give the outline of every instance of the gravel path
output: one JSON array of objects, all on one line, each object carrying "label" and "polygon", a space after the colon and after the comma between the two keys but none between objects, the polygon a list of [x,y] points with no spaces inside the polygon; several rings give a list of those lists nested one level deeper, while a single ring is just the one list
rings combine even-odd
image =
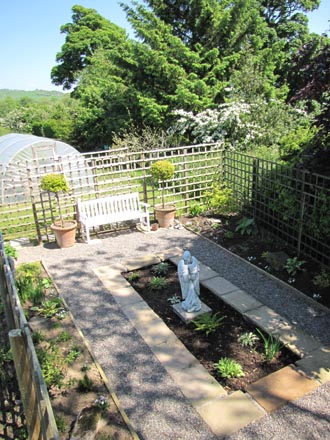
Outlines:
[{"label": "gravel path", "polygon": [[[93,272],[96,268],[114,263],[121,263],[130,258],[142,256],[175,247],[190,250],[194,256],[233,283],[290,320],[296,322],[308,333],[318,338],[325,344],[330,345],[330,311],[325,309],[297,294],[291,289],[263,274],[247,263],[207,240],[184,229],[174,230],[160,230],[155,233],[145,234],[132,230],[104,235],[92,244],[78,243],[73,248],[59,249],[53,243],[42,247],[23,247],[19,252],[19,262],[43,260],[69,306],[77,322],[87,339],[141,439],[145,440],[188,439],[186,440],[213,439],[213,434],[180,392],[113,299]],[[329,409],[330,405],[330,387],[329,383],[318,388],[313,392],[252,424],[227,439],[233,440],[294,440],[330,439]]]}]

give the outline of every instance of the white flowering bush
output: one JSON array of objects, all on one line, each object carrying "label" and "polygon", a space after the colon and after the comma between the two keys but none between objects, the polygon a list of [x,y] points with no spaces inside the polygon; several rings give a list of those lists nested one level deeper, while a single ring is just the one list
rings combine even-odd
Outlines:
[{"label": "white flowering bush", "polygon": [[181,109],[173,112],[177,119],[169,131],[173,135],[179,136],[187,142],[198,143],[221,142],[226,148],[241,151],[261,151],[262,155],[267,154],[267,150],[275,152],[275,160],[285,147],[286,133],[295,133],[303,127],[309,127],[309,119],[305,112],[294,108],[278,100],[266,101],[261,99],[250,103],[239,101],[234,101],[222,104],[215,109],[208,109],[196,114]]}]

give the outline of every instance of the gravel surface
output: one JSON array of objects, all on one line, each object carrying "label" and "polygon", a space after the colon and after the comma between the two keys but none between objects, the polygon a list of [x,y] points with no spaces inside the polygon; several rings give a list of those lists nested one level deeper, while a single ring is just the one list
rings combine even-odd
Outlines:
[{"label": "gravel surface", "polygon": [[[154,233],[145,234],[132,230],[102,235],[90,244],[78,243],[72,248],[60,249],[54,244],[32,247],[22,247],[19,252],[19,262],[43,260],[95,354],[141,439],[149,440],[182,439],[211,439],[216,438],[187,401],[149,349],[94,273],[94,269],[114,263],[122,263],[129,258],[138,257],[176,247],[190,250],[194,256],[233,283],[290,320],[296,322],[308,333],[318,338],[325,344],[330,345],[330,311],[262,273],[249,264],[217,245],[185,229],[165,230],[161,229]],[[329,384],[325,384],[309,394],[229,437],[232,440],[290,440],[330,439],[329,422]]]}]

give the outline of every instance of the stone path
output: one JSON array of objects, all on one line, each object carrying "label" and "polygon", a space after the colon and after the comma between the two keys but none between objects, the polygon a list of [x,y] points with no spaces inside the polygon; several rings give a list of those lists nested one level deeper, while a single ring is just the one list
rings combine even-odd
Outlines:
[{"label": "stone path", "polygon": [[[264,274],[256,274],[254,270],[222,249],[187,231],[159,231],[155,234],[146,235],[136,232],[113,234],[90,245],[78,243],[71,249],[58,249],[53,246],[22,248],[19,253],[20,261],[43,260],[75,318],[141,439],[149,440],[226,438],[236,440],[325,439],[329,432],[329,390],[330,352],[325,347],[329,329],[323,323],[329,322],[324,311],[312,306],[313,314],[318,313],[318,323],[312,322],[309,302],[303,306],[303,300],[280,286]],[[251,388],[248,393],[237,392],[228,396],[190,354],[183,354],[182,347],[157,316],[153,315],[120,274],[122,268],[132,269],[137,264],[145,265],[146,254],[159,261],[166,249],[173,249],[173,242],[182,249],[188,248],[202,263],[202,282],[216,293],[256,321],[261,328],[274,331],[295,350],[306,356],[293,367],[288,367],[278,375]],[[306,325],[296,326],[292,321],[304,315]],[[283,290],[288,305],[278,300]],[[272,291],[272,297],[264,294]],[[240,279],[234,273],[240,273]]]}]

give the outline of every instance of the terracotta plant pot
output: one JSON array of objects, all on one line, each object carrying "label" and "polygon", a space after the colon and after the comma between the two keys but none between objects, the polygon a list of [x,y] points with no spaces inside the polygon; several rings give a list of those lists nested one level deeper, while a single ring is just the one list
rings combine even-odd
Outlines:
[{"label": "terracotta plant pot", "polygon": [[54,233],[56,240],[57,243],[60,248],[64,248],[71,247],[75,244],[75,239],[77,223],[76,221],[65,221],[64,223],[64,227],[62,227],[60,223],[55,223],[51,225],[51,229]]},{"label": "terracotta plant pot", "polygon": [[174,220],[175,216],[176,208],[174,205],[165,205],[165,207],[159,206],[160,205],[156,206],[155,205],[154,211],[155,209],[155,216],[159,224],[159,227],[164,228],[168,228],[173,225]]}]

